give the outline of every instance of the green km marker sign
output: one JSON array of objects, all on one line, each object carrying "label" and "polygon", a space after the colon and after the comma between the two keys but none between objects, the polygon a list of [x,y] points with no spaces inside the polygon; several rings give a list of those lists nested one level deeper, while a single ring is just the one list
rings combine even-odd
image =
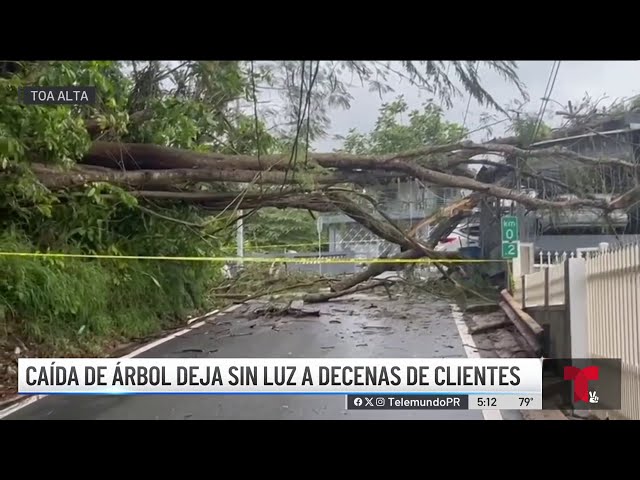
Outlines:
[{"label": "green km marker sign", "polygon": [[501,218],[502,228],[502,242],[514,242],[519,240],[519,225],[518,218],[514,216],[506,216]]},{"label": "green km marker sign", "polygon": [[506,216],[501,218],[502,242],[502,257],[505,259],[510,259],[518,257],[519,226],[518,218],[514,216]]},{"label": "green km marker sign", "polygon": [[505,259],[512,259],[517,257],[518,256],[517,251],[518,242],[506,243],[508,242],[503,242],[502,245],[502,257]]}]

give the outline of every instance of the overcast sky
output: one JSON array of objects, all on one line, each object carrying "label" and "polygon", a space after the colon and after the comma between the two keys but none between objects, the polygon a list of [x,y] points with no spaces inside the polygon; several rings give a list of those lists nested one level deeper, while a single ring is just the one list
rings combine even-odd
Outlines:
[{"label": "overcast sky", "polygon": [[[575,104],[579,102],[587,91],[594,98],[607,94],[609,102],[615,99],[640,94],[640,61],[562,61],[551,97],[565,106],[569,99]],[[398,81],[394,86],[395,91],[388,94],[381,100],[378,94],[369,92],[366,86],[354,85],[351,90],[354,97],[349,110],[336,109],[331,113],[332,122],[331,135],[317,142],[315,147],[319,151],[330,151],[341,146],[341,142],[332,138],[336,134],[346,134],[351,127],[361,132],[370,131],[374,125],[380,105],[384,102],[392,100],[395,96],[403,94],[411,109],[420,108],[427,96],[405,82]],[[554,61],[525,61],[518,62],[520,78],[524,83],[530,96],[530,103],[526,110],[538,112]],[[508,85],[497,74],[479,71],[483,85],[502,106],[519,97],[516,88]],[[455,99],[453,108],[446,112],[446,119],[462,124],[468,101],[467,97]],[[480,115],[488,110],[471,101],[466,124],[471,131],[479,125]],[[554,121],[551,117],[559,107],[550,103],[547,108],[546,121]],[[494,127],[493,136],[503,134],[502,125]],[[473,140],[481,140],[478,136],[487,132],[475,134]]]}]

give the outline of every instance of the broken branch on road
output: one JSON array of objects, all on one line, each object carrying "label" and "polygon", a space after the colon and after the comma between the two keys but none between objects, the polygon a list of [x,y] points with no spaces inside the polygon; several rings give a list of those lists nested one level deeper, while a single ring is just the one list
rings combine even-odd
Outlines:
[{"label": "broken branch on road", "polygon": [[304,295],[302,300],[306,303],[317,303],[341,297],[347,295],[373,289],[385,285],[392,283],[385,279],[376,280],[360,285],[355,285],[344,290],[324,293],[317,293]]}]

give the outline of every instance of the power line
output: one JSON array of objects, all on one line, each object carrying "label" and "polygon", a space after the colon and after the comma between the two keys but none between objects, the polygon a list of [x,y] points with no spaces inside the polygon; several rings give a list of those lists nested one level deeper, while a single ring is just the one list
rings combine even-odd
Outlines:
[{"label": "power line", "polygon": [[[541,125],[550,98],[555,85],[561,61],[554,61],[549,76],[545,90],[542,103],[531,139],[529,141],[529,146],[534,143]],[[516,188],[519,193],[521,190],[522,185],[520,158],[516,158]],[[521,225],[523,224],[522,219],[523,215],[522,208],[519,204],[516,213]],[[511,204],[511,209],[512,215],[515,206],[513,201]]]},{"label": "power line", "polygon": [[[531,139],[531,143],[535,142],[538,132],[541,126],[544,115],[546,111],[547,106],[556,82],[561,61],[555,61],[552,67],[548,81],[547,85],[548,91],[546,89],[541,108],[536,124],[533,135]],[[553,72],[555,67],[555,73]]]},{"label": "power line", "polygon": [[[467,118],[469,112],[472,95],[471,91],[470,90],[468,101],[466,107],[465,114],[463,120],[463,130],[466,126]],[[472,67],[474,71],[474,74],[477,79],[477,74],[479,66],[479,64],[477,64]]]},{"label": "power line", "polygon": [[536,125],[543,114],[543,110],[545,105],[545,103],[544,99],[549,97],[548,96],[549,88],[551,83],[554,70],[555,67],[557,63],[555,60],[552,66],[542,98],[542,102],[539,109],[538,113],[536,117]]}]

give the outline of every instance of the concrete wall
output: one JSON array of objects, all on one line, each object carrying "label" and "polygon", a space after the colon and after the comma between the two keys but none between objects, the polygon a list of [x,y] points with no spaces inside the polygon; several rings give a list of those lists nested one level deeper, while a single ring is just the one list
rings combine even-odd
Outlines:
[{"label": "concrete wall", "polygon": [[571,334],[569,320],[563,305],[558,307],[551,307],[549,311],[545,311],[544,307],[528,308],[524,310],[545,329],[545,344],[543,348],[543,356],[550,358],[571,358]]},{"label": "concrete wall", "polygon": [[[378,198],[381,207],[387,215],[394,219],[406,219],[410,218],[417,219],[422,218],[455,199],[462,197],[460,189],[436,187],[423,187],[416,181],[398,183],[394,182],[386,185],[374,185],[366,187],[366,194]],[[321,214],[322,222],[325,226],[353,222],[348,216],[341,214]]]},{"label": "concrete wall", "polygon": [[[318,258],[318,252],[303,252],[295,254],[286,254],[282,253],[266,254],[254,254],[250,256],[265,258],[291,258],[291,263],[287,263],[287,270],[291,271],[306,272],[320,274],[327,276],[335,276],[356,273],[362,270],[362,267],[356,263],[339,263],[317,264],[294,263],[296,258],[304,259],[305,258]],[[335,253],[323,252],[320,258],[349,258],[345,256],[337,256]]]}]

